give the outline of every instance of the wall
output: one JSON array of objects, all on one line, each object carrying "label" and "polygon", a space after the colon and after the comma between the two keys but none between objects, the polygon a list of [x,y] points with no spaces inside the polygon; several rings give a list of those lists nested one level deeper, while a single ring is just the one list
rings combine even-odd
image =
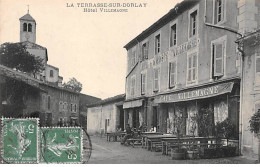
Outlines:
[{"label": "wall", "polygon": [[[242,141],[242,154],[247,155],[254,156],[258,153],[259,155],[257,148],[258,143],[258,139],[249,131],[249,120],[252,115],[259,109],[260,109],[260,90],[258,85],[260,84],[259,80],[257,81],[257,76],[258,78],[259,78],[259,74],[258,77],[256,73],[256,57],[254,56],[260,55],[260,45],[259,43],[255,45],[251,42],[255,42],[255,38],[253,37],[248,39],[247,39],[244,44],[245,49],[244,50],[245,54],[244,57],[244,63],[243,86],[242,108]],[[258,41],[260,40],[258,36]]]},{"label": "wall", "polygon": [[[239,59],[236,48],[236,44],[237,34],[235,34],[226,30],[209,27],[204,24],[204,15],[205,1],[201,0],[197,6],[199,14],[198,15],[198,33],[197,38],[192,38],[195,40],[199,40],[198,47],[195,48],[176,56],[170,55],[172,54],[167,51],[176,49],[176,47],[169,48],[170,25],[175,21],[177,24],[177,47],[191,40],[188,36],[189,28],[189,10],[185,11],[174,20],[168,23],[152,34],[148,36],[145,40],[149,41],[148,59],[138,63],[136,67],[130,72],[134,66],[131,65],[132,51],[133,47],[134,47],[138,50],[138,45],[134,46],[127,50],[128,64],[127,75],[126,84],[126,99],[130,99],[143,96],[141,94],[141,71],[147,71],[147,91],[145,96],[153,96],[162,93],[170,92],[182,88],[186,88],[214,81],[211,76],[212,74],[212,59],[211,55],[212,51],[211,42],[220,38],[226,39],[226,43],[224,55],[225,62],[224,67],[224,75],[219,80],[240,76],[239,69]],[[187,77],[187,55],[198,52],[198,61],[197,59],[198,67],[197,76],[198,78],[196,83],[190,85],[186,83]],[[237,1],[233,0],[231,1],[226,1],[226,8],[231,10],[226,10],[226,21],[219,25],[223,26],[231,27],[234,29],[238,29],[238,25],[234,18],[238,14]],[[177,63],[177,85],[173,88],[169,88],[169,62],[176,59]],[[153,69],[157,67],[160,68],[159,89],[158,93],[153,91]],[[161,34],[161,54],[155,55],[154,51],[155,49],[155,35],[159,33]],[[213,3],[212,1],[207,1],[206,22],[211,23],[213,15],[212,13]],[[134,97],[130,95],[131,79],[134,75],[136,78],[135,93]],[[166,52],[166,58],[153,65],[154,59],[162,57]],[[137,50],[136,60],[140,54]],[[141,44],[144,41],[140,41]]]},{"label": "wall", "polygon": [[102,105],[94,107],[88,107],[87,112],[87,129],[88,133],[92,135],[95,134],[100,134],[101,132],[101,128],[104,132],[105,128],[105,120],[108,119],[109,119],[109,124],[107,127],[107,132],[112,132],[116,131],[116,128],[118,120],[119,111],[116,106],[115,103],[111,103],[111,104]]},{"label": "wall", "polygon": [[[45,74],[46,78],[45,76],[46,81],[51,82],[58,82],[59,73],[59,69],[55,67],[51,66],[47,64],[45,70]],[[53,73],[53,77],[50,76],[50,72],[52,69]]]}]

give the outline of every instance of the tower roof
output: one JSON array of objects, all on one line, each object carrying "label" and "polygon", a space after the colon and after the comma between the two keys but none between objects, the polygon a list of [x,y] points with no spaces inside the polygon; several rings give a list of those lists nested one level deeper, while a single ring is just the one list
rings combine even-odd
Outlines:
[{"label": "tower roof", "polygon": [[33,21],[35,22],[34,18],[28,13],[27,14],[20,18],[19,20]]}]

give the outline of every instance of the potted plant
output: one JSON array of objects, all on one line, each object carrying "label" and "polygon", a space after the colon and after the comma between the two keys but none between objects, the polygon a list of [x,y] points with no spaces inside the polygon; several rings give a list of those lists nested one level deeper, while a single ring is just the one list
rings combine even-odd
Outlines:
[{"label": "potted plant", "polygon": [[230,139],[235,136],[236,136],[235,127],[233,123],[231,122],[229,118],[228,118],[221,122],[218,122],[216,126],[216,133],[218,138],[222,138],[226,139],[227,146],[223,146],[222,149],[223,152],[225,157],[235,156],[236,154],[236,147],[229,144],[229,139]]},{"label": "potted plant", "polygon": [[255,134],[258,138],[259,142],[258,153],[258,160],[260,163],[260,109],[258,109],[258,111],[252,116],[251,117],[249,121],[250,127],[250,131]]},{"label": "potted plant", "polygon": [[[191,121],[190,134],[192,134],[193,141],[192,144],[195,144],[195,134],[197,127],[198,116],[199,117],[196,113],[194,116],[190,117]],[[197,159],[199,154],[199,151],[196,145],[190,145],[188,148],[187,153],[187,157],[190,159]]]},{"label": "potted plant", "polygon": [[174,135],[175,133],[178,139],[177,144],[176,142],[177,146],[176,148],[171,148],[171,156],[173,160],[178,160],[185,159],[185,155],[186,151],[185,149],[181,147],[180,143],[181,131],[184,122],[182,117],[180,116],[175,116],[173,124],[174,124]]}]

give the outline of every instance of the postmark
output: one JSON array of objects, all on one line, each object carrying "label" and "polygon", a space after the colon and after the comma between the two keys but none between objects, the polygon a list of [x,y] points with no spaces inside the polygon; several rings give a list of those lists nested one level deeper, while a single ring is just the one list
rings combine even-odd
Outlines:
[{"label": "postmark", "polygon": [[3,162],[8,163],[38,163],[39,161],[39,156],[38,152],[39,148],[38,139],[39,136],[38,131],[39,133],[38,127],[39,119],[37,118],[20,118],[16,119],[10,118],[2,118],[2,150],[1,154]]},{"label": "postmark", "polygon": [[83,152],[83,132],[81,128],[79,127],[43,127],[41,128],[40,141],[40,154],[41,154],[40,158],[40,162],[43,163],[82,163],[83,161],[82,150]]}]

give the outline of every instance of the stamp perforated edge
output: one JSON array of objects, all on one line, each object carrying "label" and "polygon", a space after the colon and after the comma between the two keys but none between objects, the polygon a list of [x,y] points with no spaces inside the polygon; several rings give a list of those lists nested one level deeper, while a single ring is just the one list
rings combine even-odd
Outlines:
[{"label": "stamp perforated edge", "polygon": [[32,120],[36,120],[36,148],[37,149],[36,152],[37,153],[36,157],[36,161],[34,163],[33,161],[27,162],[12,162],[12,164],[38,164],[39,162],[39,118],[30,117],[18,118],[6,117],[2,117],[1,119],[1,123],[2,129],[1,127],[2,134],[1,132],[2,136],[2,141],[1,139],[2,147],[1,153],[2,159],[2,163],[4,163],[4,136],[3,132],[4,124],[3,125],[4,120],[27,120],[25,121]]},{"label": "stamp perforated edge", "polygon": [[83,162],[82,154],[83,146],[83,138],[82,127],[76,126],[61,127],[57,126],[51,127],[44,126],[39,128],[44,129],[65,129],[72,128],[76,128],[80,129],[81,137],[80,141],[81,140],[80,144],[81,142],[81,146],[80,150],[81,148],[80,155],[81,153],[80,158],[80,162],[51,162],[45,163],[47,162],[43,163],[45,162],[40,162],[40,164],[82,164]]}]

